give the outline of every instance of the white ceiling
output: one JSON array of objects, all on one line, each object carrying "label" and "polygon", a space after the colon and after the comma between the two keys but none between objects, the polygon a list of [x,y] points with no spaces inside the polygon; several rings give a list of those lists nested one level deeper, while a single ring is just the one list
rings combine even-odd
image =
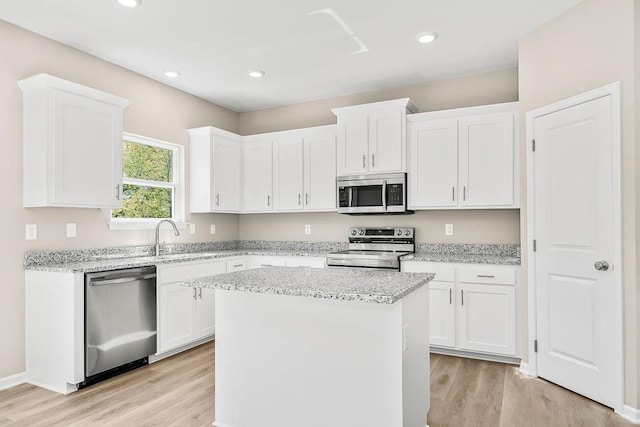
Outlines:
[{"label": "white ceiling", "polygon": [[[143,0],[143,5],[135,9],[124,8],[114,0],[1,0],[0,18],[236,111],[251,111],[311,100],[396,87],[517,66],[518,39],[536,27],[556,17],[583,0],[225,0]],[[439,38],[429,46],[416,43],[416,34],[430,31],[438,32]],[[267,74],[261,79],[249,78],[246,73],[248,69],[263,69]],[[183,74],[173,81],[163,75],[165,68],[178,70]]]}]

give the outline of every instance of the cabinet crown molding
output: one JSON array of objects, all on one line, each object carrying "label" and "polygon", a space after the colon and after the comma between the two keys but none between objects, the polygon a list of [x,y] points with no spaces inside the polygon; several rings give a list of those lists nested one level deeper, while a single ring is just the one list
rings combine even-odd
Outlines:
[{"label": "cabinet crown molding", "polygon": [[119,107],[124,108],[130,105],[130,101],[126,99],[89,87],[65,80],[61,78],[44,73],[42,73],[18,81],[18,85],[24,93],[30,92],[35,90],[52,89],[61,90],[89,98]]},{"label": "cabinet crown molding", "polygon": [[415,113],[419,110],[410,98],[403,98],[395,100],[385,101],[357,105],[341,107],[330,109],[336,116],[357,114],[364,113],[368,113],[399,108],[405,108],[408,113]]}]

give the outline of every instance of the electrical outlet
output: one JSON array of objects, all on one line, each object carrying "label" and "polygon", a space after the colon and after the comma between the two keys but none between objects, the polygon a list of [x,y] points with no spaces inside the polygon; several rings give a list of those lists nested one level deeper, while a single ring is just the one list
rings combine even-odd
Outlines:
[{"label": "electrical outlet", "polygon": [[445,235],[447,236],[451,236],[454,234],[453,229],[453,224],[445,224]]},{"label": "electrical outlet", "polygon": [[210,233],[211,235],[215,235],[216,233],[216,226],[215,224],[211,224],[210,227]]},{"label": "electrical outlet", "polygon": [[36,240],[37,238],[37,224],[26,224],[26,232],[25,239],[28,240]]},{"label": "electrical outlet", "polygon": [[192,223],[190,223],[189,226],[189,233],[193,235],[194,234],[196,234],[196,224]]},{"label": "electrical outlet", "polygon": [[306,224],[308,225],[305,225],[305,233],[306,235],[310,235],[311,233],[311,228],[310,224]]},{"label": "electrical outlet", "polygon": [[75,238],[76,236],[76,223],[67,223],[66,226],[66,236],[69,238]]}]

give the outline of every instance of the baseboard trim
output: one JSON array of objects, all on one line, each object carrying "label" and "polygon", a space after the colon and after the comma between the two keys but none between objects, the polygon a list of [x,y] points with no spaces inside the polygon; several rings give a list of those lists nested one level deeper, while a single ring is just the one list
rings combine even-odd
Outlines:
[{"label": "baseboard trim", "polygon": [[26,383],[27,379],[26,372],[20,372],[22,373],[15,374],[4,378],[0,378],[0,390],[4,390]]},{"label": "baseboard trim", "polygon": [[188,344],[168,351],[164,353],[149,356],[149,364],[154,363],[167,358],[173,356],[182,352],[198,346],[207,342],[213,341],[215,339],[215,335],[211,335]]},{"label": "baseboard trim", "polygon": [[522,362],[520,363],[519,372],[523,375],[531,377],[535,377],[534,376],[531,371],[531,368],[529,364],[524,362]]},{"label": "baseboard trim", "polygon": [[445,355],[462,357],[474,359],[490,361],[510,364],[517,365],[521,365],[521,359],[516,357],[503,356],[484,353],[478,353],[460,350],[444,348],[440,347],[430,346],[430,352],[433,353]]},{"label": "baseboard trim", "polygon": [[640,424],[640,409],[635,408],[628,405],[624,405],[623,410],[623,411],[620,415],[627,420],[637,425]]}]

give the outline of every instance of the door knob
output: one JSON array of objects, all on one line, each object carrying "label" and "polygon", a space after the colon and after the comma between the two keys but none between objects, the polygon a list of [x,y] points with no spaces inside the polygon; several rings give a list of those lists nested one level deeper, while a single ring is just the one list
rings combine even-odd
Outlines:
[{"label": "door knob", "polygon": [[609,268],[609,263],[603,260],[601,261],[599,261],[595,262],[594,267],[596,270],[603,271],[607,271]]}]

